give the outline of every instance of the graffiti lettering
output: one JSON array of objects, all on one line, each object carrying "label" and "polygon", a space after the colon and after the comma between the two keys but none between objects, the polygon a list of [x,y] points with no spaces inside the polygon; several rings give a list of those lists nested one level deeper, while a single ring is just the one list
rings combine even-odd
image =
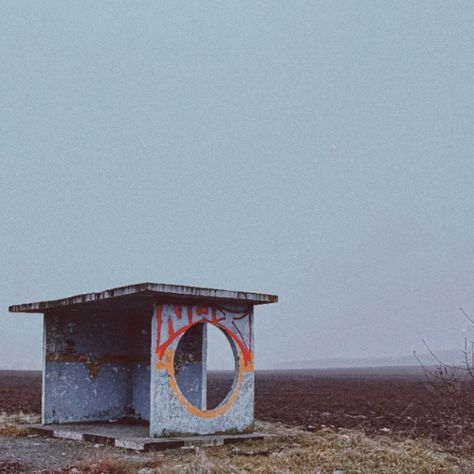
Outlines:
[{"label": "graffiti lettering", "polygon": [[[192,306],[186,306],[187,321],[185,325],[179,324],[175,324],[176,320],[164,311],[163,305],[159,304],[156,309],[157,329],[156,354],[159,360],[163,359],[168,348],[173,341],[195,324],[206,323],[212,324],[226,333],[237,345],[240,350],[245,367],[253,366],[253,361],[251,333],[251,328],[249,332],[247,341],[241,331],[235,322],[247,318],[251,319],[251,310],[236,313],[232,310],[226,308],[222,306],[213,306],[209,307],[197,306],[194,313]],[[174,305],[174,315],[180,322],[183,314],[183,307],[180,305]],[[233,325],[229,328],[225,323],[227,319]],[[167,329],[167,335],[163,335],[163,324]]]}]

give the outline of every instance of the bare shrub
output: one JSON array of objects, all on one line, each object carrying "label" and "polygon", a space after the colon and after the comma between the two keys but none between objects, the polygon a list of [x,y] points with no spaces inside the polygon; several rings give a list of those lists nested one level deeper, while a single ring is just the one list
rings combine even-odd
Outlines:
[{"label": "bare shrub", "polygon": [[[465,338],[464,349],[460,351],[462,356],[460,364],[449,364],[439,359],[426,342],[422,341],[436,364],[434,369],[427,367],[420,359],[414,350],[414,355],[423,369],[426,377],[426,387],[438,400],[442,408],[440,415],[441,422],[445,423],[449,434],[455,436],[459,435],[463,436],[467,431],[474,432],[474,342]],[[474,320],[460,307],[461,312],[474,327]]]}]

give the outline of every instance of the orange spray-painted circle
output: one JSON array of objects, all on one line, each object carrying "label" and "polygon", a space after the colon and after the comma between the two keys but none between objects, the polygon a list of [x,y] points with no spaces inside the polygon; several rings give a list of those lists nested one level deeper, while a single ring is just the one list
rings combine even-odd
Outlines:
[{"label": "orange spray-painted circle", "polygon": [[[167,372],[169,377],[169,383],[177,399],[186,410],[192,415],[203,418],[212,418],[217,417],[227,412],[239,396],[242,383],[246,372],[253,372],[253,353],[250,345],[245,344],[239,331],[239,335],[225,325],[221,323],[222,319],[218,319],[216,307],[197,307],[196,314],[203,316],[211,312],[211,319],[204,318],[197,321],[193,320],[193,311],[191,306],[187,306],[187,319],[188,323],[176,331],[172,321],[168,318],[168,336],[165,341],[161,341],[161,330],[163,323],[163,305],[157,305],[157,340],[156,353],[157,359],[156,368]],[[238,372],[231,391],[220,405],[210,410],[202,410],[191,404],[181,391],[177,382],[174,366],[175,350],[171,348],[181,337],[186,331],[196,324],[208,323],[220,329],[227,335],[230,342],[238,359]],[[180,319],[184,316],[182,306],[175,305],[176,318]]]},{"label": "orange spray-painted circle", "polygon": [[[246,358],[241,350],[237,347],[238,353],[238,370],[236,379],[231,390],[222,403],[215,408],[210,410],[203,410],[193,405],[185,396],[181,391],[177,382],[174,365],[175,349],[167,349],[163,357],[156,364],[156,368],[167,371],[169,378],[169,383],[177,399],[184,408],[192,415],[203,418],[214,418],[225,414],[232,406],[239,395],[242,383],[244,379],[245,372],[253,372],[253,364],[246,362]],[[231,339],[234,344],[235,345],[233,339]]]}]

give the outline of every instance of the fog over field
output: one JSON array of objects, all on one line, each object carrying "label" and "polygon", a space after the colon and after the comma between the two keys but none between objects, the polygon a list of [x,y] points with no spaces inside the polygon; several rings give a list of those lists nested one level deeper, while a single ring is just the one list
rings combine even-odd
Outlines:
[{"label": "fog over field", "polygon": [[[474,123],[473,2],[374,2],[370,1],[200,2],[4,2],[0,14],[0,115],[0,368],[40,368],[42,316],[7,313],[10,304],[57,298],[146,281],[215,287],[279,294],[279,304],[255,308],[256,368],[283,366],[290,361],[409,357],[414,349],[424,352],[423,337],[435,351],[458,350],[474,332],[458,307],[474,316]],[[210,350],[210,367],[224,368],[222,353],[227,343],[223,337]]]}]

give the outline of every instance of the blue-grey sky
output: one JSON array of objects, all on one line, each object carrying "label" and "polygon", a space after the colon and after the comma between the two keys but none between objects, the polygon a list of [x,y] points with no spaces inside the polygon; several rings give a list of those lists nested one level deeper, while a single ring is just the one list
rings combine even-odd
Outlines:
[{"label": "blue-grey sky", "polygon": [[71,1],[26,2],[11,0],[0,5],[0,240],[0,367],[40,366],[41,316],[7,314],[9,304],[60,297],[144,281],[164,282],[276,293],[281,297],[279,304],[256,308],[256,359],[258,368],[287,360],[408,354],[426,338],[434,349],[461,348],[467,325],[457,309],[460,305],[474,315],[474,3],[470,1],[337,1],[187,2]]}]

